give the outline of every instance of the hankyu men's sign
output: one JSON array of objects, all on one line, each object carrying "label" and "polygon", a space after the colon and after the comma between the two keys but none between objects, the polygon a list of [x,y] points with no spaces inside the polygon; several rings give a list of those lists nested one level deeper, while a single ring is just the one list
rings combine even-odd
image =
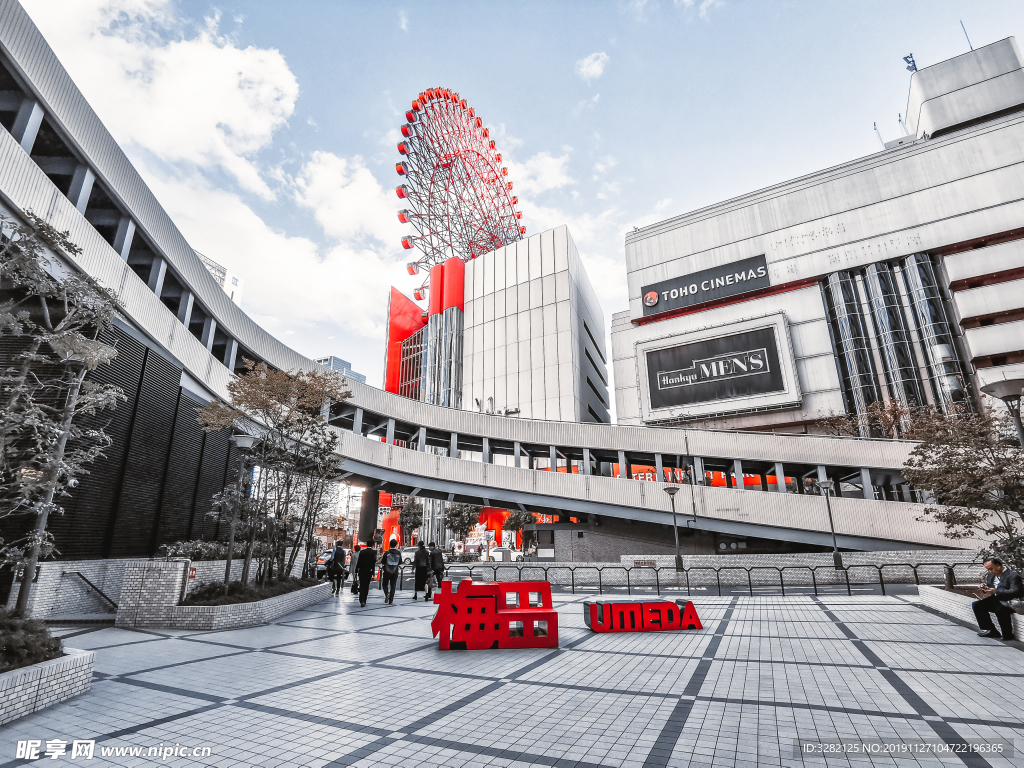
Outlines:
[{"label": "hankyu men's sign", "polygon": [[785,391],[785,380],[780,361],[774,327],[768,327],[666,348],[650,350],[646,354],[652,409],[675,407],[768,393]]},{"label": "hankyu men's sign", "polygon": [[650,316],[760,289],[770,287],[765,256],[761,255],[645,286],[641,290],[644,317]]}]

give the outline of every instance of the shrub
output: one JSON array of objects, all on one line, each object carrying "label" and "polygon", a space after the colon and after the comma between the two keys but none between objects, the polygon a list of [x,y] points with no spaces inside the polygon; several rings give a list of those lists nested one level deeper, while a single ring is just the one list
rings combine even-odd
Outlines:
[{"label": "shrub", "polygon": [[250,583],[243,585],[240,580],[229,583],[228,595],[225,595],[223,582],[207,582],[197,585],[182,603],[182,605],[199,605],[212,606],[254,602],[285,594],[322,583],[314,579],[285,578],[273,581],[262,587]]},{"label": "shrub", "polygon": [[[161,545],[158,550],[158,557],[181,557],[196,561],[225,560],[227,555],[227,542],[193,540],[191,541],[179,541],[172,544]],[[233,548],[233,559],[242,559],[245,555],[245,542],[236,541]],[[258,541],[254,547],[254,557],[267,557],[268,548],[265,543]]]},{"label": "shrub", "polygon": [[41,621],[14,617],[10,615],[6,609],[0,608],[0,673],[60,657],[63,653],[60,639],[51,637],[47,628]]}]

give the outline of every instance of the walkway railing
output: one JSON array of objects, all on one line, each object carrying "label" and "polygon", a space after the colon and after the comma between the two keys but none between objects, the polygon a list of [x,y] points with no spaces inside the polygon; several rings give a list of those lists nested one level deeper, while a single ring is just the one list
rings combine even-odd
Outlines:
[{"label": "walkway railing", "polygon": [[[811,588],[817,596],[821,587],[834,586],[844,587],[850,596],[854,586],[878,587],[885,596],[887,585],[914,584],[956,583],[958,578],[965,582],[979,582],[984,571],[981,561],[967,563],[926,562],[914,563],[857,564],[837,570],[833,565],[739,566],[694,566],[678,570],[674,567],[606,565],[522,564],[511,563],[491,564],[481,563],[451,564],[445,568],[445,577],[453,580],[470,579],[477,581],[545,581],[568,588],[575,594],[577,589],[596,589],[598,593],[624,588],[630,596],[634,589],[661,594],[662,590],[686,590],[688,596],[695,589],[715,588],[720,596],[725,588],[745,588],[752,597],[757,589],[781,589],[782,595],[789,589]],[[414,568],[402,565],[398,589],[406,589],[406,582],[413,580]]]}]

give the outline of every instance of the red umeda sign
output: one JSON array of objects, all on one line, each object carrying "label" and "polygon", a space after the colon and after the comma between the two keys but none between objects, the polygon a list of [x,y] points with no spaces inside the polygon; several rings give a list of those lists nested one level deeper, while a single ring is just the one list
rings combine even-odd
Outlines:
[{"label": "red umeda sign", "polygon": [[462,580],[456,592],[451,581],[443,581],[441,587],[434,595],[434,603],[439,606],[431,625],[434,637],[439,637],[439,650],[462,649],[473,650],[497,648],[535,648],[558,647],[558,615],[552,604],[550,582],[475,583],[470,580]]},{"label": "red umeda sign", "polygon": [[692,602],[679,600],[675,603],[666,601],[648,602],[584,602],[584,616],[586,624],[592,631],[605,633],[618,632],[644,632],[703,628]]}]

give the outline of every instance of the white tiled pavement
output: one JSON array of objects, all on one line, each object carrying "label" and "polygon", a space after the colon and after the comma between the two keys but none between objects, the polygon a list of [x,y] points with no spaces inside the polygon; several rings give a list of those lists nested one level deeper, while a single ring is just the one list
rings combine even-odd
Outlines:
[{"label": "white tiled pavement", "polygon": [[[96,650],[96,680],[88,694],[0,728],[0,768],[29,763],[15,758],[17,740],[96,739],[94,759],[46,759],[41,765],[196,765],[316,768],[323,766],[676,766],[921,765],[1024,766],[1024,755],[889,754],[827,755],[800,753],[796,741],[824,742],[962,745],[966,740],[1007,741],[1024,750],[1024,657],[1020,645],[978,638],[971,629],[916,606],[913,597],[694,597],[704,631],[642,634],[591,634],[582,617],[583,595],[555,595],[560,617],[560,649],[440,652],[428,626],[435,608],[400,592],[394,606],[384,606],[377,591],[363,610],[347,590],[342,597],[296,612],[269,626],[214,632],[61,627],[66,645]],[[101,747],[211,746],[209,758],[100,757]]]}]

